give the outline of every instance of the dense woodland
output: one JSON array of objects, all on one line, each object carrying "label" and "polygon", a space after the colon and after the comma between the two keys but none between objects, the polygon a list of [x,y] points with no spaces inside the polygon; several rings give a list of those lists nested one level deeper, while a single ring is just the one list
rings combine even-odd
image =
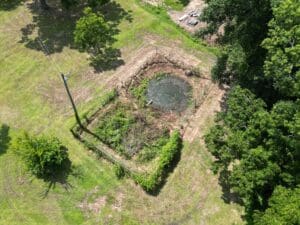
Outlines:
[{"label": "dense woodland", "polygon": [[207,146],[216,159],[213,170],[220,173],[220,179],[239,195],[246,209],[247,220],[249,224],[299,224],[300,220],[299,188],[300,168],[300,30],[300,2],[296,0],[275,0],[267,1],[252,0],[248,1],[238,0],[207,0],[208,5],[202,16],[202,20],[209,24],[208,28],[198,33],[203,36],[217,33],[219,26],[224,25],[224,34],[218,39],[223,47],[222,54],[218,57],[218,61],[212,72],[215,79],[232,87],[226,97],[223,111],[217,115],[216,124],[206,136]]}]

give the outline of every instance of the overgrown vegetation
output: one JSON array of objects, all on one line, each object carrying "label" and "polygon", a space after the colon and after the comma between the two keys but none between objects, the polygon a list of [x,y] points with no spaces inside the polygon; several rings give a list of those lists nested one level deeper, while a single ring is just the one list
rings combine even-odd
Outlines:
[{"label": "overgrown vegetation", "polygon": [[[202,19],[210,24],[201,34],[211,34],[217,31],[220,25],[225,24],[225,34],[218,40],[225,45],[224,52],[220,56],[216,66],[213,70],[214,77],[221,83],[229,83],[234,87],[228,94],[223,112],[218,114],[215,125],[206,137],[207,147],[216,158],[214,165],[214,172],[220,172],[221,183],[228,186],[241,197],[246,208],[246,217],[248,224],[297,224],[300,220],[300,214],[295,214],[291,217],[286,211],[287,207],[292,211],[300,207],[300,202],[292,197],[298,193],[297,186],[300,180],[300,128],[299,124],[300,118],[300,85],[300,73],[299,69],[300,55],[299,14],[300,2],[296,0],[268,1],[235,1],[229,0],[223,1],[214,0],[207,1],[208,5],[202,15]],[[288,192],[291,197],[292,204],[282,207],[287,201],[284,197]]]},{"label": "overgrown vegetation", "polygon": [[137,87],[133,87],[131,90],[132,95],[138,99],[142,106],[145,106],[147,102],[146,95],[146,93],[150,79],[151,78],[146,78],[141,81],[141,82]]},{"label": "overgrown vegetation", "polygon": [[138,155],[138,156],[137,160],[142,163],[148,162],[153,159],[158,155],[159,155],[162,148],[168,141],[169,139],[169,135],[166,131],[165,134],[161,137],[159,138],[153,143],[149,145],[144,146],[143,148]]},{"label": "overgrown vegetation", "polygon": [[167,128],[159,128],[153,123],[154,118],[149,114],[148,116],[148,111],[140,109],[138,110],[133,108],[129,105],[125,105],[118,100],[112,107],[100,117],[99,121],[91,129],[100,140],[119,153],[127,158],[131,158],[134,154],[138,155],[137,159],[140,163],[149,161],[155,158],[160,149],[169,138],[169,133]]},{"label": "overgrown vegetation", "polygon": [[118,179],[120,179],[124,177],[125,176],[125,172],[123,167],[117,164],[118,165],[114,165],[114,172]]},{"label": "overgrown vegetation", "polygon": [[146,93],[147,95],[147,90],[149,83],[152,79],[160,79],[168,75],[168,74],[159,72],[161,73],[157,73],[152,77],[147,77],[142,80],[139,85],[130,89],[132,95],[138,99],[140,103],[143,107],[147,104]]},{"label": "overgrown vegetation", "polygon": [[154,191],[161,183],[165,177],[168,170],[169,167],[170,169],[171,164],[175,157],[180,151],[182,147],[182,142],[180,134],[178,131],[174,131],[171,135],[167,143],[162,147],[157,164],[155,167],[154,171],[149,174],[134,174],[133,177],[137,183],[141,185],[145,190],[150,191]]},{"label": "overgrown vegetation", "polygon": [[29,170],[33,174],[40,178],[44,178],[46,179],[54,177],[58,174],[65,169],[66,165],[70,164],[67,148],[56,138],[43,136],[39,137],[33,137],[23,132],[12,140],[11,147],[17,155],[21,156]]},{"label": "overgrown vegetation", "polygon": [[110,112],[101,119],[95,130],[96,135],[100,138],[100,140],[117,151],[118,152],[126,156],[126,157],[130,157],[129,156],[126,152],[126,150],[122,144],[123,140],[125,137],[130,127],[131,126],[132,126],[135,121],[134,117],[127,112],[124,107],[117,107],[116,111]]}]

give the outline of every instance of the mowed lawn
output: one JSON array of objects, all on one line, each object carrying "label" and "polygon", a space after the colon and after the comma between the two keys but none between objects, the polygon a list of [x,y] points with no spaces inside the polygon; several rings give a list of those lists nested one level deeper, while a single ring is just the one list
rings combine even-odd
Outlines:
[{"label": "mowed lawn", "polygon": [[[5,124],[10,127],[9,132],[12,137],[18,130],[23,129],[33,134],[48,134],[57,136],[68,148],[74,171],[69,175],[67,184],[56,183],[46,194],[49,184],[28,174],[21,160],[9,150],[0,153],[0,224],[75,224],[216,224],[241,224],[242,208],[234,203],[228,204],[221,199],[222,191],[218,183],[218,177],[210,173],[211,157],[200,143],[185,144],[180,161],[165,185],[157,196],[148,195],[129,179],[118,180],[114,175],[112,165],[104,160],[100,159],[74,139],[69,130],[74,122],[72,111],[60,78],[60,72],[71,73],[69,82],[81,114],[97,105],[97,101],[106,91],[105,81],[114,74],[116,68],[100,73],[95,73],[89,65],[87,53],[81,53],[72,47],[72,35],[75,19],[62,16],[57,17],[30,10],[30,1],[10,11],[0,11],[0,124]],[[195,41],[169,21],[162,11],[144,7],[136,0],[118,0],[116,6],[119,19],[114,21],[118,30],[115,35],[116,40],[114,47],[121,50],[125,63],[133,56],[135,51],[148,44],[150,38],[160,45],[175,45],[182,48],[200,58],[203,64],[211,67],[216,50],[207,48]],[[31,28],[28,24],[36,25],[31,34],[27,35]],[[46,47],[50,54],[47,56],[41,46]],[[37,34],[40,38],[36,39]]]}]

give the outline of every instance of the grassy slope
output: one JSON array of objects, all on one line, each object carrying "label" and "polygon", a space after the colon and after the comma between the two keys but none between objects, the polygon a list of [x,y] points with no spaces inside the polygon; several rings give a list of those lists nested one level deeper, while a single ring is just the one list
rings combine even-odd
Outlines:
[{"label": "grassy slope", "polygon": [[[20,29],[30,23],[32,19],[30,12],[23,5],[14,10],[0,13],[0,121],[8,124],[13,129],[22,128],[34,133],[44,132],[57,135],[70,150],[70,157],[79,175],[69,177],[70,188],[67,192],[59,183],[49,193],[46,198],[42,198],[48,184],[29,176],[24,170],[24,166],[17,157],[9,152],[0,156],[0,224],[94,224],[98,221],[107,224],[141,224],[143,220],[147,224],[157,224],[180,220],[188,211],[192,211],[184,222],[188,224],[198,223],[205,214],[207,224],[226,224],[230,221],[239,221],[239,213],[231,214],[232,210],[240,209],[233,205],[226,205],[220,199],[220,187],[211,189],[206,179],[201,184],[187,188],[181,181],[182,177],[186,179],[187,184],[193,185],[193,179],[188,179],[193,174],[199,178],[204,177],[209,179],[216,179],[216,177],[206,174],[209,167],[209,162],[201,169],[194,168],[185,159],[190,153],[194,155],[195,167],[200,160],[208,160],[209,155],[201,156],[202,152],[200,147],[196,149],[186,147],[180,163],[159,196],[155,197],[147,195],[129,180],[118,181],[113,174],[111,165],[90,153],[73,138],[69,131],[70,124],[74,122],[69,104],[64,94],[58,75],[58,70],[64,71],[71,71],[74,75],[70,81],[72,89],[80,88],[88,90],[91,96],[91,100],[87,101],[83,98],[78,100],[81,109],[90,107],[95,104],[96,96],[103,93],[103,88],[100,84],[104,76],[111,76],[111,71],[96,78],[97,82],[92,79],[82,80],[80,75],[88,68],[86,55],[66,47],[60,52],[51,55],[57,69],[42,52],[27,48],[20,42],[21,36]],[[153,15],[139,6],[134,0],[118,0],[126,10],[132,10],[133,22],[124,21],[119,26],[122,32],[116,36],[118,40],[115,46],[124,49],[124,56],[128,52],[138,48],[143,42],[143,37],[147,35],[159,35],[160,43],[176,41],[183,47],[192,52],[197,51],[198,56],[205,62],[212,57],[204,47],[195,43],[184,33],[174,25],[169,23],[164,14]],[[92,191],[93,193],[88,199],[92,202],[100,196],[107,196],[107,202],[101,213],[95,214],[89,212],[83,213],[78,206]],[[197,202],[194,203],[203,190],[211,191],[208,197],[201,202],[203,211],[192,210]],[[218,209],[216,213],[208,214],[204,210],[204,206]],[[57,33],[65,28],[49,26],[50,32]],[[113,206],[122,200],[122,211],[113,210]],[[193,189],[193,196],[189,193]]]}]

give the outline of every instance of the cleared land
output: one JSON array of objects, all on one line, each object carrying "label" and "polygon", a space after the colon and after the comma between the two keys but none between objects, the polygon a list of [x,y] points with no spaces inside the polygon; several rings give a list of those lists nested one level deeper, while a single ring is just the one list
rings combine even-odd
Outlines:
[{"label": "cleared land", "polygon": [[[195,42],[184,32],[179,29],[169,20],[164,12],[142,7],[139,2],[132,0],[118,0],[112,9],[115,16],[111,18],[118,30],[114,47],[121,51],[124,66],[113,66],[100,74],[88,65],[87,55],[72,48],[72,32],[74,28],[74,19],[60,14],[45,14],[31,9],[30,1],[12,11],[0,11],[0,122],[8,125],[12,134],[18,127],[37,134],[42,132],[58,136],[69,149],[75,171],[69,176],[67,184],[58,183],[46,193],[49,185],[29,175],[24,169],[24,165],[9,150],[0,156],[0,224],[135,224],[242,224],[241,216],[242,208],[234,203],[228,204],[222,200],[222,192],[217,176],[212,175],[209,169],[212,159],[201,143],[200,137],[212,122],[214,108],[206,112],[206,119],[196,118],[192,126],[201,125],[201,132],[193,133],[193,138],[186,140],[179,163],[158,195],[148,195],[130,179],[117,180],[112,170],[111,164],[84,148],[72,135],[69,130],[74,121],[71,109],[59,76],[59,72],[71,72],[70,85],[81,113],[98,105],[100,97],[117,82],[121,81],[126,75],[124,69],[141,59],[140,55],[151,54],[146,50],[162,46],[179,49],[199,59],[201,68],[208,73],[214,61],[214,50]],[[50,59],[41,50],[39,40],[47,45],[50,50]],[[215,89],[219,97],[215,100],[212,95],[210,99],[218,109],[222,90]],[[31,27],[35,27],[29,37],[26,32]],[[37,33],[41,39],[34,38]]]}]

